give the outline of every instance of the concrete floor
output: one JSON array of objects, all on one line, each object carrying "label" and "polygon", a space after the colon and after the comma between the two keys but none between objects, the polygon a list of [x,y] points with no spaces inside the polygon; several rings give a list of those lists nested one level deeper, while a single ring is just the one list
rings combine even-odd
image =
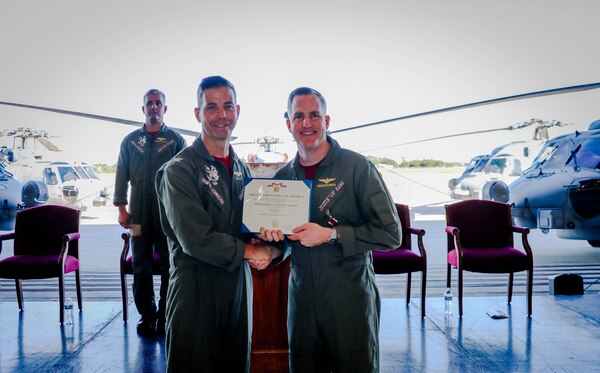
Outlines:
[{"label": "concrete floor", "polygon": [[[588,294],[581,296],[533,296],[533,317],[527,318],[524,296],[515,296],[511,306],[506,306],[504,297],[464,297],[464,315],[461,321],[457,316],[456,303],[453,317],[447,318],[443,315],[443,299],[427,299],[427,317],[421,320],[419,307],[414,302],[407,306],[401,298],[383,299],[380,338],[381,372],[600,372],[600,294]],[[109,301],[84,301],[84,311],[75,314],[75,324],[71,327],[61,327],[58,322],[58,307],[56,301],[26,301],[24,312],[19,312],[16,302],[0,302],[0,372],[161,372],[165,370],[164,340],[139,337],[135,331],[135,319],[123,324],[121,303]],[[506,312],[508,319],[492,319],[488,313]]]}]

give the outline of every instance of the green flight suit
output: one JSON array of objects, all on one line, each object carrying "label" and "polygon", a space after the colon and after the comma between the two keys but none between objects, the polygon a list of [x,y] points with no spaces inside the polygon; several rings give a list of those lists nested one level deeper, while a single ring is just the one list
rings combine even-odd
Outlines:
[{"label": "green flight suit", "polygon": [[244,178],[251,176],[248,167],[238,158],[230,147],[232,174],[231,178],[225,166],[210,155],[199,137],[192,145],[180,153],[158,172],[156,181],[162,225],[169,242],[171,269],[166,311],[167,331],[166,339],[167,367],[169,372],[244,372],[249,370],[252,300],[252,280],[249,265],[244,259],[245,244],[241,230]]},{"label": "green flight suit", "polygon": [[[167,241],[161,227],[155,185],[155,175],[159,168],[187,146],[185,139],[178,133],[164,125],[156,135],[154,139],[146,133],[146,125],[128,134],[122,141],[116,171],[113,205],[117,206],[129,204],[130,222],[132,227],[131,250],[134,281],[132,286],[135,304],[138,311],[143,317],[150,319],[157,317],[157,308],[155,300],[153,276],[153,260],[154,252],[159,253],[161,264],[161,278],[160,295],[158,307],[159,317],[164,319],[165,305],[169,274],[169,267]],[[131,185],[130,198],[128,202],[128,189]]]},{"label": "green flight suit", "polygon": [[[316,170],[312,191],[310,217],[311,222],[327,227],[330,220],[328,213],[340,224],[336,227],[342,240],[333,245],[327,243],[314,247],[304,247],[297,241],[286,240],[284,257],[291,253],[291,272],[289,282],[288,321],[288,336],[290,347],[290,367],[293,372],[358,372],[363,373],[379,371],[379,352],[378,341],[380,306],[381,301],[375,281],[371,250],[389,250],[398,247],[401,241],[401,227],[394,204],[380,174],[371,162],[361,155],[341,148],[335,140],[328,136],[331,148]],[[274,177],[288,179],[304,179],[305,175],[297,157],[277,172]]]}]

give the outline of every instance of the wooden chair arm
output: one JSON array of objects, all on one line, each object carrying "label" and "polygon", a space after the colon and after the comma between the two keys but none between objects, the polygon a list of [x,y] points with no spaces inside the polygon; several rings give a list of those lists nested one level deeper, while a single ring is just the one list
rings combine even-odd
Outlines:
[{"label": "wooden chair arm", "polygon": [[123,240],[123,247],[120,258],[120,264],[122,267],[127,258],[129,252],[130,246],[130,233],[126,232],[122,233],[121,237]]},{"label": "wooden chair arm", "polygon": [[422,235],[426,234],[424,233],[426,232],[422,229],[411,227],[407,228],[411,234],[419,235],[422,231]]},{"label": "wooden chair arm", "polygon": [[80,233],[76,232],[72,233],[68,233],[63,236],[62,245],[61,251],[59,255],[59,261],[62,265],[63,269],[65,264],[67,253],[68,255],[69,242],[71,241],[78,240],[80,237]]},{"label": "wooden chair arm", "polygon": [[426,263],[426,258],[427,256],[425,248],[423,242],[423,237],[426,233],[424,229],[412,228],[411,226],[410,230],[413,234],[417,235],[417,245],[421,256],[424,263]]},{"label": "wooden chair arm", "polygon": [[514,225],[512,225],[512,231],[518,233],[522,233],[529,234],[530,230],[529,228],[525,227],[518,226]]},{"label": "wooden chair arm", "polygon": [[445,232],[449,234],[456,235],[459,231],[459,229],[455,227],[451,226],[447,226],[445,229]]},{"label": "wooden chair arm", "polygon": [[78,232],[74,233],[69,233],[64,235],[63,237],[63,241],[66,242],[70,241],[77,240],[80,238],[80,233],[76,233]]},{"label": "wooden chair arm", "polygon": [[517,233],[521,233],[521,235],[523,247],[528,257],[532,260],[532,250],[528,241],[528,234],[530,233],[530,229],[528,227],[524,227],[512,225],[512,231]]},{"label": "wooden chair arm", "polygon": [[460,241],[460,231],[457,227],[449,226],[448,226],[444,229],[448,236],[448,241],[452,240],[453,244],[453,245],[448,244],[448,252],[452,251],[451,250],[451,246],[453,246],[457,253],[458,262],[461,263],[462,261],[462,247]]}]

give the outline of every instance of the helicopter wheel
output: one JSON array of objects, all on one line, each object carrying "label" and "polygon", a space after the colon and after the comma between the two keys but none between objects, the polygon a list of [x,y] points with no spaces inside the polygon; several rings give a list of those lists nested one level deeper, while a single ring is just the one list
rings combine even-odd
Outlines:
[{"label": "helicopter wheel", "polygon": [[589,244],[593,247],[600,247],[600,240],[587,240]]}]

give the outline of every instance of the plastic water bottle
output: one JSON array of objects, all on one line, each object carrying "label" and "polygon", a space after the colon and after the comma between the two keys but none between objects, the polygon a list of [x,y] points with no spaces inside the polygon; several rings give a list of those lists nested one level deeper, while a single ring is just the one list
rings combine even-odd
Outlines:
[{"label": "plastic water bottle", "polygon": [[452,306],[453,302],[452,298],[453,296],[452,292],[450,288],[447,288],[444,294],[444,299],[445,307],[444,312],[446,316],[448,316],[452,315]]},{"label": "plastic water bottle", "polygon": [[74,323],[73,306],[73,302],[71,298],[68,298],[65,303],[64,306],[64,324],[67,325],[73,325]]}]

